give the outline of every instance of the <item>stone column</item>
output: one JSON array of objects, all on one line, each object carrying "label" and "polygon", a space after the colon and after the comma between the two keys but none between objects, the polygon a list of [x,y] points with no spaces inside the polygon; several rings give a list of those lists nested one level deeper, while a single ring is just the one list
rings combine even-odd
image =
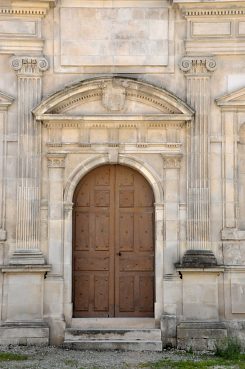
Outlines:
[{"label": "stone column", "polygon": [[164,175],[164,199],[165,221],[165,238],[164,261],[164,275],[173,274],[175,270],[174,265],[178,260],[179,224],[179,172],[181,163],[182,155],[168,155],[162,154],[163,159]]},{"label": "stone column", "polygon": [[12,58],[11,63],[12,68],[16,71],[18,80],[18,146],[17,201],[16,241],[16,249],[10,262],[14,264],[44,264],[44,259],[40,249],[40,189],[41,143],[41,123],[36,121],[32,114],[32,109],[41,101],[42,87],[42,73],[48,69],[48,61],[43,57],[30,56],[30,57],[24,56]]},{"label": "stone column", "polygon": [[[64,318],[64,310],[71,309],[71,305],[66,301],[64,306],[64,277],[64,223],[64,212],[63,189],[63,180],[65,164],[65,154],[53,153],[47,154],[49,175],[49,187],[48,224],[48,262],[51,266],[51,270],[47,275],[45,282],[44,305],[44,316],[46,321],[48,321],[50,329],[50,342],[57,345],[63,343],[65,325]],[[67,262],[71,262],[70,258]]]},{"label": "stone column", "polygon": [[49,153],[48,156],[49,180],[49,225],[48,236],[49,234],[48,247],[49,250],[48,255],[48,261],[52,268],[50,275],[61,276],[63,275],[63,174],[65,166],[65,154],[61,154]]},{"label": "stone column", "polygon": [[187,81],[187,102],[191,107],[195,109],[195,118],[191,127],[189,147],[188,194],[188,209],[187,244],[188,249],[201,250],[207,250],[211,248],[210,241],[210,204],[209,181],[209,145],[210,123],[210,83],[211,73],[216,69],[216,63],[214,59],[210,57],[203,57],[189,56],[183,58],[180,65],[180,69],[185,73]]}]

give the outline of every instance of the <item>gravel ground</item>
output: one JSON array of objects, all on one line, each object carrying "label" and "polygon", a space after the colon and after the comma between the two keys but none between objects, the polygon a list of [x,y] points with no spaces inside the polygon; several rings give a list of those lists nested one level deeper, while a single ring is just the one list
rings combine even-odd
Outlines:
[{"label": "gravel ground", "polygon": [[[168,358],[175,361],[180,360],[185,356],[186,357],[185,352],[173,350],[163,351],[162,353],[154,352],[137,352],[103,351],[99,352],[93,351],[78,351],[70,350],[54,347],[34,347],[12,346],[0,346],[0,351],[5,352],[29,355],[30,359],[23,361],[6,361],[0,362],[0,368],[3,369],[116,369],[136,369],[140,363],[146,363],[150,361],[156,361]],[[189,359],[195,359],[195,356],[188,356]]]}]

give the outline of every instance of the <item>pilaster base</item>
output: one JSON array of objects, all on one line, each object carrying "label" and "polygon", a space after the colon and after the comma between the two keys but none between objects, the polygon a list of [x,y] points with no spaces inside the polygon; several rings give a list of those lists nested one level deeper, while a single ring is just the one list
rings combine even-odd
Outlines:
[{"label": "pilaster base", "polygon": [[49,327],[45,323],[25,322],[27,323],[21,322],[12,322],[6,323],[0,327],[0,345],[10,345],[8,344],[17,345],[49,345]]},{"label": "pilaster base", "polygon": [[227,330],[224,324],[219,322],[181,322],[177,327],[177,349],[189,350],[191,349],[197,351],[214,351],[218,343],[223,341],[227,336]]},{"label": "pilaster base", "polygon": [[16,250],[12,255],[9,261],[9,264],[12,265],[43,265],[45,264],[45,260],[43,255],[41,251],[39,250]]},{"label": "pilaster base", "polygon": [[163,348],[171,348],[176,347],[177,343],[177,334],[176,330],[177,320],[175,315],[171,315],[164,314],[161,318],[161,328],[162,336]]}]

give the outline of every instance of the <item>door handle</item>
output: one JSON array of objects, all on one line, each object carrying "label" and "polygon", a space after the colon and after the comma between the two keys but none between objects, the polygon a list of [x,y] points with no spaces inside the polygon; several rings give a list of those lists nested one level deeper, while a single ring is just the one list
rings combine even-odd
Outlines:
[{"label": "door handle", "polygon": [[117,255],[120,256],[121,256],[121,252],[118,252]]}]

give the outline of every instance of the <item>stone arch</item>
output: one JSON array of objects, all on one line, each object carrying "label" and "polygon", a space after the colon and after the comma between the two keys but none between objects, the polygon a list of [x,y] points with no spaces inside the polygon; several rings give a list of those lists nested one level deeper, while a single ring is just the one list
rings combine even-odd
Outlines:
[{"label": "stone arch", "polygon": [[[155,320],[159,321],[162,313],[163,289],[163,216],[163,201],[164,195],[161,180],[154,169],[140,160],[130,156],[119,155],[117,164],[123,165],[131,167],[143,175],[147,180],[151,186],[155,197],[155,271]],[[74,192],[81,179],[89,172],[95,168],[107,164],[116,164],[111,162],[110,162],[108,154],[97,156],[82,163],[76,167],[70,175],[66,183],[64,193],[64,202],[66,207],[64,223],[64,268],[65,290],[64,300],[65,310],[65,318],[68,325],[71,321],[72,317],[72,233],[72,201]]]},{"label": "stone arch", "polygon": [[[75,168],[73,172],[70,175],[67,181],[64,192],[64,199],[65,203],[72,203],[73,195],[76,187],[82,178],[90,171],[95,168],[104,164],[110,164],[110,161],[108,155],[102,156],[100,155],[89,159]],[[126,165],[135,169],[145,177],[150,184],[153,190],[155,198],[155,203],[163,203],[163,190],[159,176],[155,173],[154,169],[144,162],[134,157],[128,156],[120,156],[119,154],[118,164]]]}]

